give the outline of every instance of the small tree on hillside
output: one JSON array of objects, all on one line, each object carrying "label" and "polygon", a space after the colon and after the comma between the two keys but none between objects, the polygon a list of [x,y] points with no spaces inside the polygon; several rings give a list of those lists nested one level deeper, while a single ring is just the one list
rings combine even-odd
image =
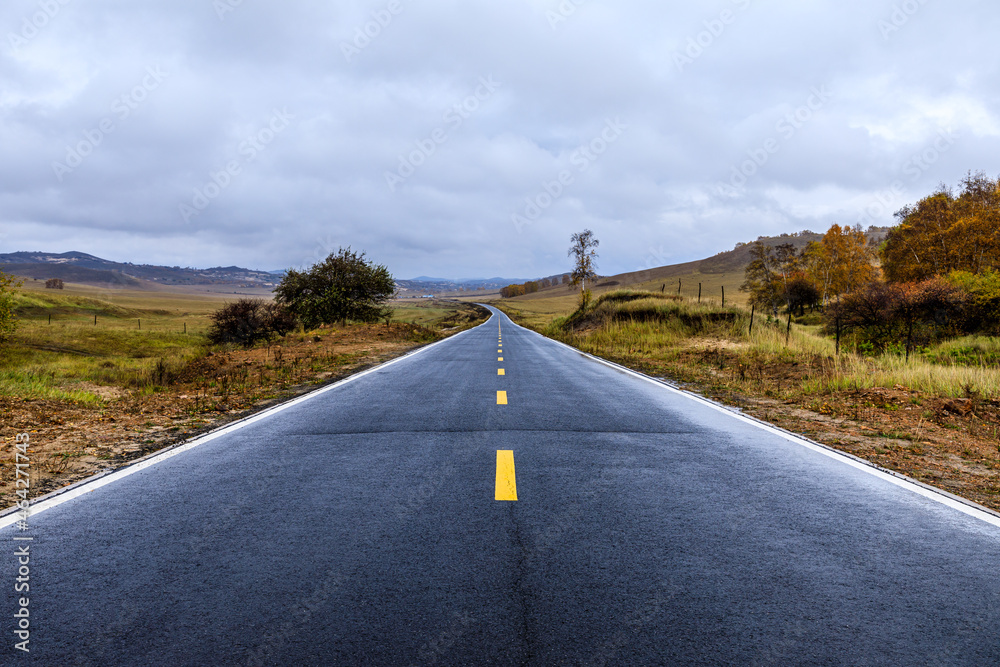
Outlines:
[{"label": "small tree on hillside", "polygon": [[750,248],[752,260],[745,268],[745,279],[739,290],[750,293],[749,303],[770,311],[776,317],[781,304],[789,305],[786,300],[788,284],[799,267],[799,259],[793,244],[782,244],[775,247],[769,246],[758,240]]},{"label": "small tree on hillside", "polygon": [[54,278],[46,280],[45,285],[46,289],[64,289],[64,281],[58,278]]},{"label": "small tree on hillside", "polygon": [[798,310],[799,316],[804,315],[804,310],[807,306],[811,309],[815,308],[821,301],[821,295],[815,284],[806,277],[802,275],[797,275],[792,277],[788,282],[783,295],[789,309],[792,311]]},{"label": "small tree on hillside", "polygon": [[17,288],[21,286],[22,281],[13,276],[0,272],[0,341],[6,340],[15,331],[17,322],[14,310],[14,295]]},{"label": "small tree on hillside", "polygon": [[320,325],[349,320],[375,322],[385,318],[393,312],[385,304],[395,291],[394,279],[386,267],[365,260],[365,253],[355,253],[348,247],[330,255],[323,261],[304,271],[289,270],[275,290],[276,300],[284,305],[300,319],[307,328],[314,328]]},{"label": "small tree on hillside", "polygon": [[932,326],[937,329],[942,323],[948,322],[962,311],[964,296],[960,290],[941,278],[932,278],[918,283],[904,283],[895,285],[898,291],[893,314],[900,324],[906,338],[906,359],[909,360],[910,354],[921,328]]},{"label": "small tree on hillside", "polygon": [[591,230],[586,229],[582,232],[571,235],[571,245],[567,255],[574,257],[575,263],[574,271],[570,274],[572,286],[581,285],[581,304],[585,307],[591,293],[586,288],[586,281],[597,277],[595,261],[598,255],[596,249],[599,245],[599,240],[595,238]]}]

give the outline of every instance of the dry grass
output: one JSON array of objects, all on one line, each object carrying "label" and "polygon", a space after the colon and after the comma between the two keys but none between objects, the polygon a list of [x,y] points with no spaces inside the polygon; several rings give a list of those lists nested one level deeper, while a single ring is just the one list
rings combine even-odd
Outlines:
[{"label": "dry grass", "polygon": [[816,327],[793,325],[789,335],[785,323],[757,315],[750,333],[750,314],[744,308],[680,299],[665,293],[618,290],[601,295],[586,312],[568,312],[568,303],[548,301],[519,302],[512,308],[506,301],[496,304],[536,329],[585,350],[623,362],[640,364],[653,360],[668,361],[676,359],[678,351],[700,341],[725,341],[738,352],[738,362],[748,367],[790,363],[811,363],[818,358],[825,359],[823,378],[806,378],[798,386],[785,389],[810,394],[824,394],[849,389],[902,386],[943,397],[963,397],[973,393],[989,398],[1000,398],[1000,339],[973,337],[951,341],[906,359],[890,352],[874,358],[847,353],[835,355],[835,343]]},{"label": "dry grass", "polygon": [[[213,309],[202,298],[185,303],[177,295],[147,294],[142,305],[134,298],[130,306],[78,294],[49,293],[35,294],[28,292],[18,297],[18,328],[11,340],[0,348],[0,396],[40,399],[68,400],[94,404],[103,401],[100,395],[86,388],[91,385],[149,389],[155,385],[157,376],[180,367],[208,351],[204,334],[208,326],[207,314],[222,304],[222,300],[212,301]],[[190,307],[173,310],[179,303]]]},{"label": "dry grass", "polygon": [[[96,406],[107,400],[107,392],[95,391],[95,387],[111,387],[148,392],[162,391],[165,381],[211,350],[205,335],[210,325],[209,315],[229,301],[246,295],[176,291],[107,290],[83,285],[69,285],[63,290],[47,290],[30,280],[16,297],[18,328],[11,340],[0,347],[0,396],[27,399],[61,400]],[[458,330],[484,318],[471,304],[427,300],[418,304],[401,304],[393,319],[418,325],[419,336],[410,342],[427,342],[443,331]]]}]

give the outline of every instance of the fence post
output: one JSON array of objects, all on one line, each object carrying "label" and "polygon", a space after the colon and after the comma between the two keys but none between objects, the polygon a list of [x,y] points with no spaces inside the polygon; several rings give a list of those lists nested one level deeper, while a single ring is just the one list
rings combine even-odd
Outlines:
[{"label": "fence post", "polygon": [[721,289],[722,291],[722,306],[724,309],[725,305],[725,289],[723,285]]},{"label": "fence post", "polygon": [[679,297],[681,293],[681,285],[682,283],[680,278],[678,281],[678,291],[677,293]]},{"label": "fence post", "polygon": [[699,282],[698,291],[698,302],[700,305],[701,300],[702,290],[702,283]]},{"label": "fence post", "polygon": [[141,330],[141,319],[137,319],[138,325],[138,329]]},{"label": "fence post", "polygon": [[840,349],[840,344],[841,334],[840,323],[839,310],[835,319],[836,325],[836,348],[835,354],[839,357]]},{"label": "fence post", "polygon": [[748,335],[752,335],[753,325],[754,327],[755,308],[755,304],[752,304],[751,318],[750,323]]},{"label": "fence post", "polygon": [[786,333],[786,347],[788,346],[790,339],[790,335],[791,323],[792,315],[791,308],[789,308],[788,313],[788,317]]}]

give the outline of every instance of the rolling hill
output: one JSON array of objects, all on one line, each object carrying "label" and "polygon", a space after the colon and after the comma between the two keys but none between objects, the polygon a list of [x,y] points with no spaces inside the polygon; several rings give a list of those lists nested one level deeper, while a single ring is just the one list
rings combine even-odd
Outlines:
[{"label": "rolling hill", "polygon": [[199,269],[116,262],[80,252],[53,253],[39,252],[16,252],[0,255],[0,271],[32,279],[44,280],[52,278],[59,278],[66,282],[116,287],[142,288],[150,283],[175,286],[218,285],[235,285],[247,287],[274,287],[279,277],[269,272],[253,270],[234,266]]},{"label": "rolling hill", "polygon": [[[738,243],[732,250],[724,251],[705,259],[600,277],[592,290],[595,296],[614,289],[625,288],[664,291],[695,297],[698,293],[700,284],[703,298],[721,301],[723,288],[727,303],[742,303],[746,301],[746,295],[738,290],[743,281],[745,268],[751,261],[751,243]],[[788,242],[800,250],[813,241],[819,241],[824,234],[808,231],[771,237],[758,237],[759,240],[772,247]],[[525,302],[578,295],[580,290],[565,285],[560,285],[542,289],[535,293],[515,297],[508,301]],[[870,244],[877,244],[884,239],[889,229],[872,227],[866,233]]]}]

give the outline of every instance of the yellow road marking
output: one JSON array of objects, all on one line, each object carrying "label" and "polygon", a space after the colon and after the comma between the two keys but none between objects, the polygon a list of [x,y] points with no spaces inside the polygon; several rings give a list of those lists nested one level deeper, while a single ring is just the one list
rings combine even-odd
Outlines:
[{"label": "yellow road marking", "polygon": [[502,357],[498,357],[498,362],[503,362],[504,360],[504,358]]},{"label": "yellow road marking", "polygon": [[502,349],[498,349],[498,354],[502,353]]},{"label": "yellow road marking", "polygon": [[508,404],[506,391],[497,391],[497,405],[506,405]]},{"label": "yellow road marking", "polygon": [[517,501],[515,468],[514,463],[513,450],[497,450],[496,480],[495,483],[495,500],[500,501]]},{"label": "yellow road marking", "polygon": [[501,369],[498,369],[498,376],[505,376],[505,369]]}]

